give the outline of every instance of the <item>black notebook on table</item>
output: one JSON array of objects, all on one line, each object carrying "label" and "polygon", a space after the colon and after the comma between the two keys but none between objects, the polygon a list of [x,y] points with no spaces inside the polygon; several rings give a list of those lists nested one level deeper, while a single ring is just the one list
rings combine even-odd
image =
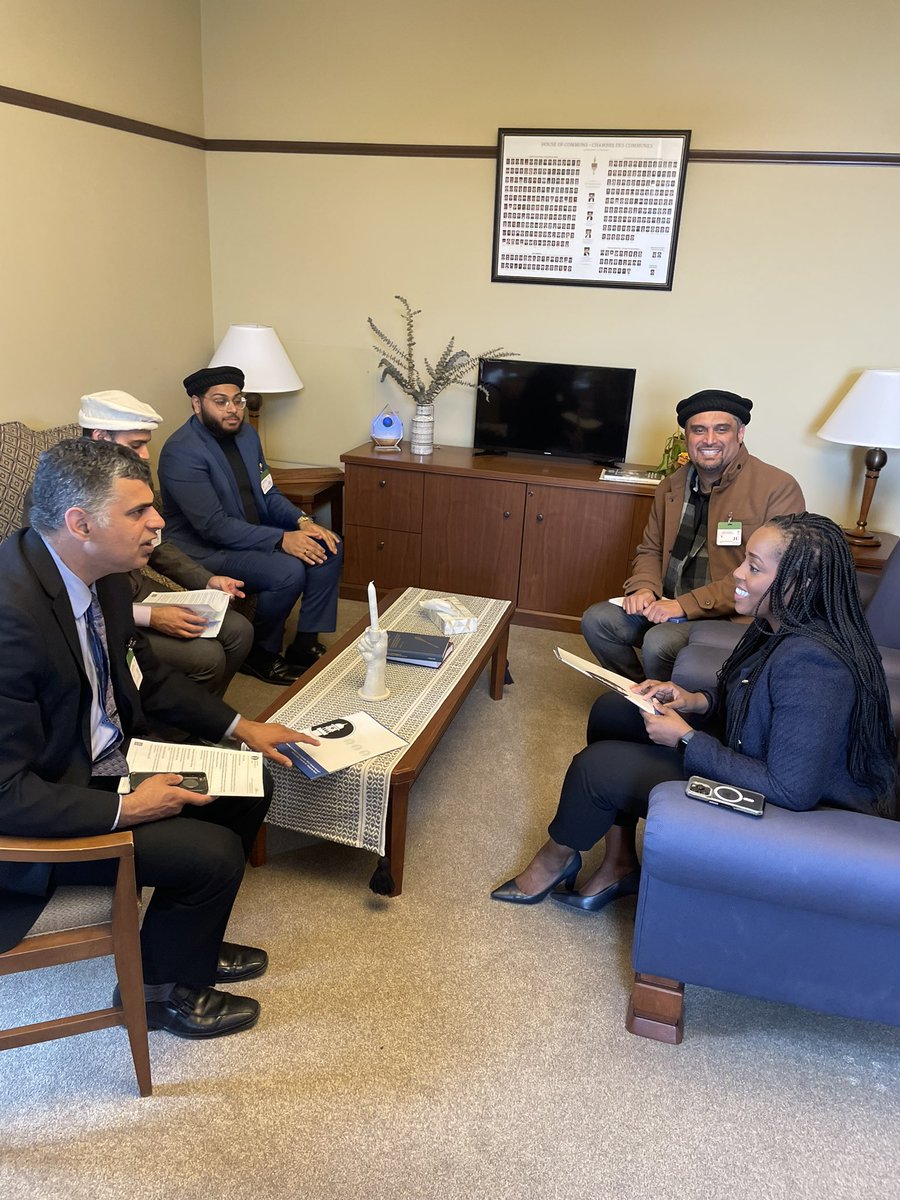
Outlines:
[{"label": "black notebook on table", "polygon": [[441,635],[434,635],[388,630],[387,634],[388,640],[386,657],[388,662],[401,663],[407,665],[417,665],[435,668],[439,667],[452,649],[452,642],[448,637]]}]

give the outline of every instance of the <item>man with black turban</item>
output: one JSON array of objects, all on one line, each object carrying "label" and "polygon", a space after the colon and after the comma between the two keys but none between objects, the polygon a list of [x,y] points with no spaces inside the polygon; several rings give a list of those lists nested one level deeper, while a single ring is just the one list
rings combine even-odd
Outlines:
[{"label": "man with black turban", "polygon": [[[636,552],[632,575],[626,580],[621,606],[608,601],[593,605],[582,616],[582,633],[601,665],[638,682],[645,679],[669,680],[676,655],[688,640],[692,621],[713,618],[735,618],[733,570],[742,562],[748,537],[772,517],[806,510],[800,487],[791,475],[750,455],[743,444],[745,429],[751,418],[752,401],[729,391],[708,389],[680,401],[675,410],[678,423],[683,429],[689,462],[658,484],[647,526]],[[643,665],[635,651],[641,646]]]},{"label": "man with black turban", "polygon": [[[254,642],[241,670],[267,682],[288,686],[325,652],[317,633],[335,629],[343,547],[335,534],[316,523],[284,497],[276,487],[257,433],[245,420],[244,373],[234,366],[215,366],[194,372],[182,381],[194,411],[190,419],[167,439],[158,464],[168,539],[215,574],[226,574],[243,580],[246,592],[255,595]],[[281,650],[286,620],[299,596],[303,596],[297,632],[282,658]]]}]

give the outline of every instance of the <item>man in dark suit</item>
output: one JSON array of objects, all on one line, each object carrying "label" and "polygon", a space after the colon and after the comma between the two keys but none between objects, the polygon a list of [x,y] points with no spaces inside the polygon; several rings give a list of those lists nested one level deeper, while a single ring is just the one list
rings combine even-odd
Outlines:
[{"label": "man in dark suit", "polygon": [[[0,549],[0,832],[27,837],[89,836],[124,827],[133,828],[138,884],[155,888],[141,932],[148,1024],[184,1037],[213,1037],[251,1026],[259,1015],[257,1001],[216,989],[214,983],[250,979],[266,970],[265,951],[222,942],[247,855],[268,807],[271,787],[262,798],[214,798],[180,788],[179,774],[156,774],[122,797],[115,790],[127,768],[123,755],[132,736],[142,734],[155,718],[216,743],[229,736],[287,766],[290,762],[275,748],[278,742],[309,739],[282,726],[247,721],[219,699],[158,661],[133,623],[128,572],[146,564],[164,522],[154,508],[148,466],[130,450],[114,443],[81,438],[60,443],[42,455],[32,489],[31,528],[13,533]],[[0,865],[0,951],[15,945],[33,924],[57,883],[109,882],[106,863],[59,867]]]},{"label": "man in dark suit", "polygon": [[[256,598],[254,645],[240,669],[265,681],[283,684],[294,680],[325,652],[317,632],[334,630],[343,554],[339,538],[298,509],[277,490],[255,429],[244,422],[244,373],[234,366],[199,369],[183,381],[195,414],[168,438],[159,458],[159,477],[169,538],[187,554],[214,573],[238,577]],[[302,602],[296,635],[282,658],[281,651],[286,619],[302,593]]]}]

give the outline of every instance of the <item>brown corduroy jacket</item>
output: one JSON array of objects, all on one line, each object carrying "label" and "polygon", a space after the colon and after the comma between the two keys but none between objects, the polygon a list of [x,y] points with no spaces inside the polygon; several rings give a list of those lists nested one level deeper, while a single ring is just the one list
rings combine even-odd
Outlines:
[{"label": "brown corduroy jacket", "polygon": [[[711,583],[676,597],[688,619],[719,618],[727,617],[740,621],[749,620],[735,615],[733,570],[743,561],[747,541],[754,531],[772,517],[804,511],[805,501],[799,485],[791,475],[752,456],[742,444],[735,459],[726,469],[718,485],[712,489],[709,500],[707,543]],[[632,574],[623,586],[626,595],[645,588],[660,598],[672,548],[680,525],[688,465],[677,470],[658,485],[647,526],[636,552]],[[732,520],[741,522],[741,545],[721,546],[716,544],[718,523]]]}]

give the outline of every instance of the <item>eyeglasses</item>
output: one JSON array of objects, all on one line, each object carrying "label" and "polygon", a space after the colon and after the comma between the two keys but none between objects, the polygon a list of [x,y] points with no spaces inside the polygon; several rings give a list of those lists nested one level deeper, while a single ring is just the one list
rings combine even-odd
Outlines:
[{"label": "eyeglasses", "polygon": [[225,410],[229,407],[233,407],[238,411],[243,410],[247,403],[246,397],[240,396],[232,399],[220,398],[212,398],[211,401],[214,407],[221,411]]}]

